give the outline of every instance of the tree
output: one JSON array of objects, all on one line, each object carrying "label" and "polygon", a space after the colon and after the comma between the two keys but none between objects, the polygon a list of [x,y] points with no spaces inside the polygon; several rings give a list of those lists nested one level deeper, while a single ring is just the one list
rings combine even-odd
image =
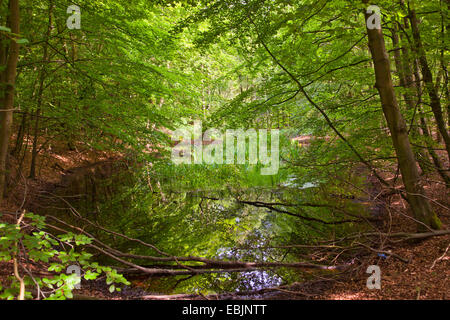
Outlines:
[{"label": "tree", "polygon": [[[392,140],[398,159],[398,163],[407,194],[407,198],[413,212],[415,218],[422,223],[434,229],[440,229],[441,223],[435,212],[432,211],[424,192],[417,167],[416,160],[413,153],[409,139],[405,121],[400,111],[394,90],[391,75],[390,60],[386,48],[381,26],[378,28],[369,28],[371,13],[366,12],[366,23],[368,36],[369,46],[374,66],[376,81],[375,85],[381,98],[383,112],[388,125]],[[423,229],[423,225],[418,227]]]},{"label": "tree", "polygon": [[0,65],[7,65],[0,77],[0,83],[3,94],[1,98],[2,104],[2,109],[0,109],[0,203],[1,203],[6,185],[6,170],[9,142],[13,118],[16,71],[19,54],[19,48],[18,37],[20,32],[19,27],[20,22],[19,18],[19,5],[18,0],[9,0],[9,8],[8,25],[11,31],[8,35],[10,37],[10,41],[5,41],[6,36],[2,36],[2,45],[0,49]]},{"label": "tree", "polygon": [[418,25],[418,20],[414,9],[410,9],[409,14],[414,42],[414,48],[418,56],[423,78],[424,84],[430,98],[430,102],[431,108],[435,118],[439,133],[442,135],[445,145],[447,153],[448,158],[450,161],[450,136],[447,130],[445,120],[444,118],[440,101],[433,79],[433,77],[424,48],[422,42]]}]

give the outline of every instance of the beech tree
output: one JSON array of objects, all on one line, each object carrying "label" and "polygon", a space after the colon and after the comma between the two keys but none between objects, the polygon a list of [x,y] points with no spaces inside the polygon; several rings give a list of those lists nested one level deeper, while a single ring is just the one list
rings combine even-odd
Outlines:
[{"label": "beech tree", "polygon": [[373,60],[376,79],[375,86],[380,94],[383,110],[389,129],[398,160],[398,164],[402,175],[402,179],[407,193],[407,198],[416,219],[435,229],[439,229],[441,225],[440,221],[436,215],[431,209],[425,195],[421,184],[416,162],[409,139],[406,124],[400,111],[394,90],[391,75],[390,60],[386,49],[381,26],[378,28],[369,28],[371,13],[366,13],[366,23],[370,50]]},{"label": "beech tree", "polygon": [[1,95],[2,106],[0,110],[0,204],[2,201],[6,185],[6,168],[8,156],[8,150],[13,120],[16,71],[19,54],[19,36],[20,32],[19,2],[18,0],[10,0],[7,21],[7,25],[9,29],[4,30],[1,36],[0,55],[0,64],[6,66],[0,76],[0,81],[2,96]]}]

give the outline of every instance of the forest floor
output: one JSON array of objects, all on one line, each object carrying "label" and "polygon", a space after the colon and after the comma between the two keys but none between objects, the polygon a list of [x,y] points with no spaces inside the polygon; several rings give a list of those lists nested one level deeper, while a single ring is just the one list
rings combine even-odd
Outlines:
[{"label": "forest floor", "polygon": [[[384,299],[450,299],[450,235],[426,238],[418,242],[403,242],[391,243],[387,248],[400,257],[408,259],[408,264],[392,256],[382,257],[375,253],[366,256],[349,272],[330,278],[317,276],[315,280],[274,288],[268,288],[258,291],[243,293],[228,293],[207,296],[189,295],[180,295],[166,296],[153,294],[145,291],[135,282],[120,292],[110,293],[104,279],[82,282],[82,289],[74,291],[75,297],[82,299],[208,299],[326,299],[337,300]],[[17,183],[7,200],[0,208],[0,212],[14,212],[21,209],[25,192],[24,184],[29,195],[50,184],[57,184],[71,168],[77,168],[110,159],[106,153],[81,152],[77,150],[63,152],[56,150],[39,163],[39,179],[23,179],[26,183]],[[390,211],[387,214],[387,232],[415,232],[415,223],[408,218],[409,214],[406,204],[399,195],[392,195],[388,197]],[[448,209],[436,203],[449,207],[449,193],[442,184],[428,180],[426,187],[427,194],[432,200],[433,206],[444,224],[444,229],[450,229],[450,217]],[[378,265],[381,270],[381,289],[367,289],[366,284],[368,276],[366,270],[368,265]],[[7,285],[7,278],[13,274],[12,261],[0,263],[0,284]],[[45,266],[25,264],[32,272],[48,274]],[[9,222],[6,215],[0,219]]]}]

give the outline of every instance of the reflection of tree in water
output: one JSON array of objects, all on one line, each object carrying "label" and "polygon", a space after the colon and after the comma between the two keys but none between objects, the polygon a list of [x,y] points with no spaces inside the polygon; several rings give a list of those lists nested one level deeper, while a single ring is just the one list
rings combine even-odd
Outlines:
[{"label": "reflection of tree in water", "polygon": [[[252,261],[270,261],[269,256],[272,257],[276,255],[276,252],[272,249],[262,248],[266,246],[269,240],[267,238],[264,234],[270,234],[270,230],[272,226],[269,221],[263,221],[259,230],[253,230],[252,235],[248,237],[242,247],[247,249],[223,248],[218,256],[221,259],[229,260]],[[262,270],[254,270],[256,271],[251,271],[232,274],[227,274],[227,278],[234,283],[233,291],[247,291],[258,290],[270,287],[278,286],[282,284],[282,279],[272,271]],[[236,222],[239,223],[239,218],[236,218]]]},{"label": "reflection of tree in water", "polygon": [[282,284],[282,279],[276,275],[263,270],[259,271],[244,272],[238,275],[238,281],[239,285],[236,289],[236,291],[247,291],[264,289],[265,288],[278,286]]}]

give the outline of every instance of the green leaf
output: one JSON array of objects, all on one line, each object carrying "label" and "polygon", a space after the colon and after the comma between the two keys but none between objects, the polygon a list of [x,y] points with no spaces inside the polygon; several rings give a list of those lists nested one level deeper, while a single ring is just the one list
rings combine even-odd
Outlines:
[{"label": "green leaf", "polygon": [[98,277],[99,273],[95,273],[89,270],[85,273],[84,278],[87,280],[94,280]]},{"label": "green leaf", "polygon": [[16,43],[21,44],[28,44],[29,42],[27,39],[23,38],[21,39],[16,40]]}]

